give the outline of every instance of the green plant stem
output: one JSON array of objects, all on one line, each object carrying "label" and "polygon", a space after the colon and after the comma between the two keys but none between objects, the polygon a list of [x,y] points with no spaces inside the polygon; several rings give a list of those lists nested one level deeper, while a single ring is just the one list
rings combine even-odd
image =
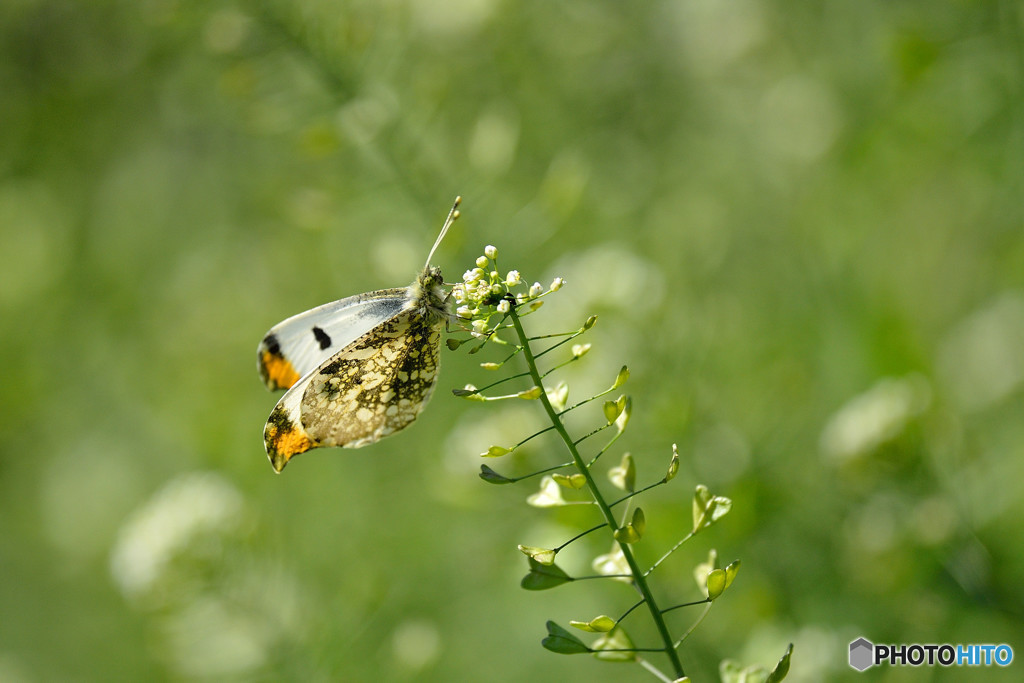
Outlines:
[{"label": "green plant stem", "polygon": [[517,477],[509,477],[508,479],[512,482],[517,482],[560,469],[574,465],[574,462],[567,462],[556,465],[525,475]]},{"label": "green plant stem", "polygon": [[709,600],[701,614],[695,622],[686,633],[682,636],[674,643],[673,648],[679,647],[682,643],[696,628],[704,619],[709,612],[713,603]]},{"label": "green plant stem", "polygon": [[653,665],[642,658],[638,656],[636,660],[641,666],[647,670],[664,683],[672,683],[672,679],[670,679],[666,676],[658,669]]},{"label": "green plant stem", "polygon": [[614,507],[626,500],[630,499],[658,486],[662,485],[666,483],[664,479],[662,479],[641,489],[629,493],[613,501],[609,505],[609,507]]},{"label": "green plant stem", "polygon": [[584,330],[578,330],[569,334],[566,338],[539,352],[535,356],[536,359],[566,344],[582,334],[583,334]]},{"label": "green plant stem", "polygon": [[607,526],[606,524],[602,523],[578,534],[572,538],[553,549],[557,553],[575,541],[584,536]]},{"label": "green plant stem", "polygon": [[[578,470],[585,478],[588,488],[610,529],[618,529],[618,523],[579,453],[575,442],[568,433],[557,412],[551,404],[544,389],[543,382],[528,340],[517,313],[513,308],[509,314],[522,347],[525,359],[534,382],[541,390],[540,400],[550,420],[569,451]],[[631,571],[633,582],[641,594],[665,646],[663,650],[668,657],[677,678],[686,676],[671,636],[662,614],[647,583],[646,575],[642,574],[628,543],[617,542]]]},{"label": "green plant stem", "polygon": [[667,608],[663,609],[663,613],[667,613],[674,610],[708,603],[712,602],[709,597],[705,599],[684,603]]},{"label": "green plant stem", "polygon": [[694,536],[694,532],[691,531],[658,559],[645,573],[644,576],[648,575],[652,572],[665,560],[687,541]]}]

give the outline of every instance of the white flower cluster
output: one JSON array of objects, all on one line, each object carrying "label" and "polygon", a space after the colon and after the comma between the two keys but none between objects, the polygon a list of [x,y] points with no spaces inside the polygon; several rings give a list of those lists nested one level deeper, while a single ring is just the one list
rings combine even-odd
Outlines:
[{"label": "white flower cluster", "polygon": [[489,244],[484,250],[484,254],[475,260],[476,266],[463,274],[462,281],[453,286],[452,295],[457,305],[456,314],[458,319],[470,325],[473,336],[482,337],[494,332],[489,322],[492,315],[499,314],[503,317],[515,307],[529,305],[528,311],[536,310],[543,303],[540,298],[549,292],[556,291],[562,287],[565,282],[557,276],[546,290],[539,282],[535,282],[525,291],[514,291],[527,285],[518,270],[509,270],[503,276],[497,266],[497,248]]}]

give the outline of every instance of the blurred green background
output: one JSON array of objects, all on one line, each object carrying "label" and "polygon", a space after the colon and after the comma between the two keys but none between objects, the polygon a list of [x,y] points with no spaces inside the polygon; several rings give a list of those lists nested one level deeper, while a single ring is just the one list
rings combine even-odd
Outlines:
[{"label": "blurred green background", "polygon": [[[0,438],[0,680],[654,681],[643,669],[542,651],[544,623],[619,613],[633,601],[623,584],[581,583],[538,594],[517,587],[526,565],[514,544],[551,545],[594,523],[591,509],[534,510],[523,503],[535,484],[492,488],[476,478],[482,449],[516,441],[541,424],[539,405],[481,405],[452,398],[450,388],[491,378],[463,353],[444,352],[438,393],[413,428],[362,451],[315,451],[275,477],[262,450],[261,428],[275,401],[255,372],[255,345],[274,322],[328,300],[412,281],[455,194],[464,195],[463,216],[433,259],[453,281],[489,243],[528,280],[569,282],[531,322],[535,334],[573,328],[598,313],[591,354],[565,374],[577,399],[610,383],[620,364],[630,365],[634,420],[609,457],[632,451],[643,483],[659,479],[676,442],[684,460],[678,480],[647,495],[648,533],[639,556],[650,563],[689,527],[691,488],[698,482],[734,499],[733,513],[684,547],[653,576],[667,603],[698,598],[691,572],[713,546],[725,562],[742,559],[740,577],[681,651],[694,680],[715,680],[721,658],[770,666],[795,642],[791,680],[1020,680],[1020,661],[1007,670],[886,669],[858,675],[846,666],[846,644],[860,635],[876,642],[1008,643],[1024,656],[1024,7],[1018,2],[680,0],[646,3],[457,1],[255,2],[7,0],[0,7]],[[564,459],[555,442],[538,439],[531,450],[488,464],[510,475]],[[566,552],[565,567],[580,574],[607,544],[600,539]],[[600,420],[597,408],[574,423],[580,433]],[[672,624],[681,633],[696,613],[674,612]],[[651,642],[639,618],[636,640]]]}]

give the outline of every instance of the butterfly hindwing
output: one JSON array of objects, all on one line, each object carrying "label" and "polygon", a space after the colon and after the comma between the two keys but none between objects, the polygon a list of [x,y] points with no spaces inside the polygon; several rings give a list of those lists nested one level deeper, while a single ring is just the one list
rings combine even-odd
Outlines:
[{"label": "butterfly hindwing", "polygon": [[439,325],[412,311],[406,311],[387,321],[351,344],[314,372],[302,398],[301,417],[303,428],[320,445],[358,447],[373,442],[406,426],[416,418],[432,392],[438,371],[440,332]]},{"label": "butterfly hindwing", "polygon": [[408,288],[396,288],[377,291],[350,297],[326,304],[291,317],[276,325],[265,335],[258,348],[258,370],[265,384],[272,390],[288,388],[346,346],[383,321],[397,314],[405,304]]}]

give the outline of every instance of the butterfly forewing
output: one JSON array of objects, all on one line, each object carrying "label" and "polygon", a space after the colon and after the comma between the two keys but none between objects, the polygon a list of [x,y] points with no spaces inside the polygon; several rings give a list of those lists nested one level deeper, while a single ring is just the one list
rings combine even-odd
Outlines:
[{"label": "butterfly forewing", "polygon": [[408,288],[396,288],[377,291],[350,297],[323,305],[292,317],[274,326],[265,336],[258,348],[258,368],[261,377],[270,390],[286,389],[345,347],[385,320],[397,315],[407,301]]}]

